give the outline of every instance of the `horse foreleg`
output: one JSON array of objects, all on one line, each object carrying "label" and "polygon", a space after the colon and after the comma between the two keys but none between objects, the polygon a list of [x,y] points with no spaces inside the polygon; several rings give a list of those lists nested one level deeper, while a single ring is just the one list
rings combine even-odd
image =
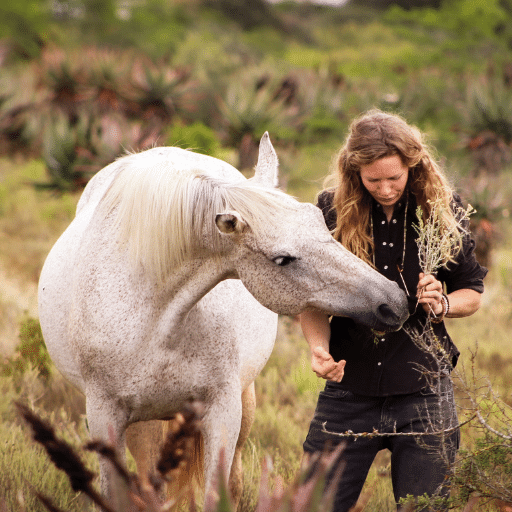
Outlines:
[{"label": "horse foreleg", "polygon": [[128,448],[136,463],[138,476],[142,487],[147,489],[151,488],[150,475],[154,474],[156,470],[156,466],[159,456],[161,446],[164,440],[164,422],[159,420],[150,420],[131,424],[126,431],[126,441]]},{"label": "horse foreleg", "polygon": [[[92,440],[98,440],[110,445],[114,445],[119,462],[124,464],[126,459],[125,454],[125,441],[126,415],[112,403],[97,396],[91,395],[89,392],[86,396],[86,409],[88,425]],[[100,478],[101,490],[104,497],[112,502],[115,510],[123,510],[127,505],[127,499],[126,486],[111,460],[104,456],[99,455]]]},{"label": "horse foreleg", "polygon": [[[207,500],[211,493],[216,494],[215,483],[221,475],[217,474],[219,470],[225,472],[222,476],[225,482],[228,482],[241,425],[242,409],[241,392],[234,390],[226,393],[209,406],[203,419],[204,458],[205,478],[205,495]],[[221,468],[219,463],[221,448],[224,452],[224,464]]]},{"label": "horse foreleg", "polygon": [[243,476],[242,455],[243,447],[248,438],[254,420],[256,403],[255,390],[254,381],[242,392],[242,415],[240,431],[236,445],[229,482],[229,487],[235,508],[237,510],[243,491]]}]

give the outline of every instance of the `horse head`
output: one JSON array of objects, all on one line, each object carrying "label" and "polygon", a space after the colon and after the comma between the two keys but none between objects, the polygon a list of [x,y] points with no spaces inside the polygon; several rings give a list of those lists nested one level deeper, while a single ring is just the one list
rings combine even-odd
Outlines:
[{"label": "horse head", "polygon": [[[351,253],[333,238],[326,226],[320,209],[308,203],[301,203],[282,193],[277,207],[269,200],[268,209],[256,226],[239,211],[233,210],[217,213],[216,225],[223,238],[231,247],[236,275],[255,298],[266,307],[279,314],[295,315],[307,309],[318,309],[335,316],[348,316],[359,322],[379,330],[399,329],[408,316],[406,296],[396,283],[389,280]],[[260,153],[254,181],[270,187],[276,183],[278,160],[267,133],[263,136],[260,146]]]}]

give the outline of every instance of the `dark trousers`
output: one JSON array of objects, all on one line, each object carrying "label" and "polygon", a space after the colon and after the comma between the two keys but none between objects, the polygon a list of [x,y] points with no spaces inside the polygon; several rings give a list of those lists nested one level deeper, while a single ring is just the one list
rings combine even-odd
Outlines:
[{"label": "dark trousers", "polygon": [[[342,390],[337,383],[329,382],[320,394],[316,410],[304,446],[305,453],[312,453],[334,448],[340,443],[346,443],[339,462],[343,468],[338,486],[333,511],[338,512],[348,511],[357,501],[371,465],[377,453],[384,448],[391,450],[391,475],[395,502],[407,496],[435,495],[446,496],[449,492],[449,482],[448,477],[450,466],[454,462],[459,443],[459,428],[446,433],[418,436],[396,435],[357,438],[336,436],[331,433],[345,433],[350,430],[354,433],[375,432],[390,434],[416,432],[437,432],[458,426],[451,381],[449,377],[442,377],[433,390],[429,389],[410,394],[385,397],[369,397]],[[323,431],[323,422],[328,432]]]}]

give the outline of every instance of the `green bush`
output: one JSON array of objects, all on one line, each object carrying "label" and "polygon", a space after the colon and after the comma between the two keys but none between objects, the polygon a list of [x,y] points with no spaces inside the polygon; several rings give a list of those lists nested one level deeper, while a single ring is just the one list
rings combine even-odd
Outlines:
[{"label": "green bush", "polygon": [[0,39],[6,39],[12,47],[15,56],[30,59],[39,56],[42,49],[47,42],[48,36],[48,24],[50,16],[49,10],[44,2],[29,0],[4,0],[0,5]]},{"label": "green bush", "polygon": [[214,157],[220,148],[220,142],[214,130],[199,121],[188,125],[178,122],[176,123],[168,130],[166,143],[167,145],[178,146],[186,149],[190,149],[196,152],[206,154]]},{"label": "green bush", "polygon": [[44,342],[39,321],[30,317],[26,317],[20,324],[19,343],[16,347],[15,352],[13,356],[4,360],[0,365],[0,375],[6,377],[11,377],[15,380],[19,379],[28,369],[35,369],[41,378],[46,379],[50,377],[52,363]]},{"label": "green bush", "polygon": [[385,21],[402,21],[413,22],[433,30],[445,30],[452,31],[461,39],[494,38],[499,27],[508,22],[508,17],[499,0],[443,0],[440,9],[426,8],[407,10],[395,5],[388,10],[385,16]]}]

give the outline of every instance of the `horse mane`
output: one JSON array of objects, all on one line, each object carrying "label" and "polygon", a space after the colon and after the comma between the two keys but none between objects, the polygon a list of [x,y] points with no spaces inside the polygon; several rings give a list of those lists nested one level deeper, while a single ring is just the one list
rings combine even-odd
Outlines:
[{"label": "horse mane", "polygon": [[230,182],[211,176],[203,170],[174,168],[168,160],[160,162],[137,158],[134,163],[128,156],[118,161],[122,168],[103,197],[101,205],[105,215],[113,215],[119,242],[128,246],[129,252],[134,262],[140,264],[162,284],[173,269],[194,256],[207,252],[221,256],[221,236],[215,225],[216,214],[231,210],[237,211],[256,234],[264,232],[272,218],[280,218],[285,211],[290,209],[295,200],[281,191],[262,186],[240,176],[240,181]]}]

